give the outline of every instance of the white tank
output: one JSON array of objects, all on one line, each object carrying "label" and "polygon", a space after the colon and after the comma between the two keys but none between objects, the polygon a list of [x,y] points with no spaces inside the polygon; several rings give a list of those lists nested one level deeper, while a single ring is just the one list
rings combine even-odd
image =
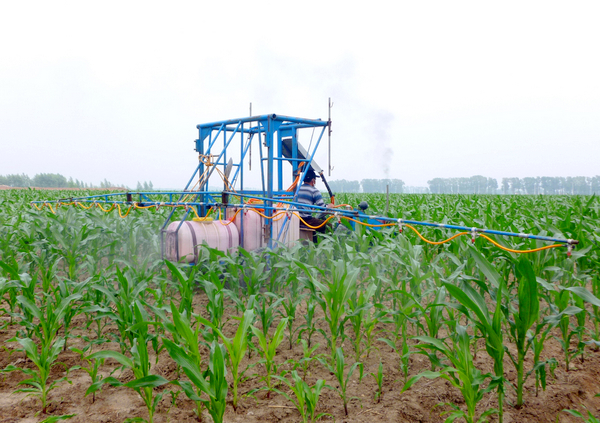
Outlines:
[{"label": "white tank", "polygon": [[263,218],[256,211],[249,209],[240,211],[236,216],[234,222],[241,236],[242,233],[242,218],[243,220],[243,237],[242,246],[246,251],[251,251],[265,247],[263,225]]},{"label": "white tank", "polygon": [[172,222],[167,228],[166,235],[165,250],[166,258],[171,261],[197,262],[198,258],[198,245],[206,244],[210,247],[225,252],[233,252],[238,248],[240,240],[239,232],[236,225],[225,220],[207,220],[202,222],[194,221],[184,221],[176,234],[176,232],[181,222],[177,221]]},{"label": "white tank", "polygon": [[[265,236],[265,219],[252,209],[248,209],[243,212],[237,213],[234,221],[241,235],[242,232],[242,218],[243,220],[243,236],[242,247],[248,251],[252,251],[257,249],[266,247]],[[299,223],[298,215],[292,214],[286,219],[286,214],[281,211],[277,211],[273,221],[272,232],[271,237],[276,245],[285,245],[290,247],[300,238]],[[232,210],[228,215],[233,215],[237,210]]]},{"label": "white tank", "polygon": [[299,219],[297,215],[290,213],[286,219],[286,214],[278,211],[273,219],[272,236],[273,242],[290,247],[294,245],[300,237],[299,224]]}]

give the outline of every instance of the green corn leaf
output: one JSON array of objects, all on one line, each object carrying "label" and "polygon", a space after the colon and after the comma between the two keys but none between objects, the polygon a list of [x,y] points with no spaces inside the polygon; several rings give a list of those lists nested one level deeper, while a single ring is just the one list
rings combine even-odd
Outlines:
[{"label": "green corn leaf", "polygon": [[149,375],[144,377],[128,382],[123,385],[124,386],[135,389],[142,388],[152,388],[160,386],[170,382],[160,375]]},{"label": "green corn leaf", "polygon": [[490,264],[488,260],[484,258],[480,252],[472,246],[468,244],[468,250],[470,255],[476,263],[478,268],[482,271],[494,288],[498,289],[500,282],[502,278],[492,265]]},{"label": "green corn leaf", "polygon": [[589,291],[586,288],[577,286],[572,286],[574,287],[565,288],[563,289],[572,292],[579,297],[585,301],[591,304],[596,306],[600,306],[600,300]]},{"label": "green corn leaf", "polygon": [[65,420],[69,419],[77,415],[75,414],[68,414],[70,415],[52,416],[51,416],[41,421],[40,423],[54,423],[58,421]]},{"label": "green corn leaf", "polygon": [[519,313],[518,317],[521,322],[521,324],[518,329],[522,338],[524,339],[526,335],[526,331],[539,319],[539,312],[538,285],[533,269],[529,260],[522,258],[519,262],[518,268],[520,273],[523,277],[519,282],[518,292],[519,306]]},{"label": "green corn leaf", "polygon": [[178,345],[168,339],[163,338],[163,343],[169,354],[176,363],[181,366],[184,372],[195,386],[203,392],[211,392],[208,384],[202,375],[201,370],[196,362],[187,354],[185,350]]},{"label": "green corn leaf", "polygon": [[134,362],[130,359],[122,354],[118,352],[109,350],[100,351],[92,354],[88,357],[89,360],[100,359],[113,359],[117,361],[124,366],[130,368],[134,368]]}]

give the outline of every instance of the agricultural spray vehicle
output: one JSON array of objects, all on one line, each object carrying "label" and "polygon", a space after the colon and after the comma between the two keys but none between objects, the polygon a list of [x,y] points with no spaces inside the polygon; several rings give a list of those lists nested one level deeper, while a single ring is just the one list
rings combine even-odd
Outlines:
[{"label": "agricultural spray vehicle", "polygon": [[[199,133],[195,146],[200,162],[182,191],[170,192],[123,192],[64,199],[53,202],[33,202],[38,209],[67,204],[88,208],[95,205],[106,210],[118,209],[121,216],[134,209],[161,208],[172,208],[160,230],[162,255],[172,261],[196,262],[198,258],[198,245],[205,243],[222,251],[232,251],[241,246],[247,250],[253,250],[293,244],[302,238],[311,238],[315,228],[307,224],[299,214],[299,210],[309,210],[315,213],[327,213],[327,219],[336,223],[347,220],[353,228],[359,223],[375,230],[384,227],[395,226],[401,232],[406,226],[418,233],[414,227],[419,225],[463,231],[456,235],[482,236],[504,249],[485,234],[535,239],[555,243],[540,249],[566,246],[569,254],[578,241],[541,236],[454,225],[424,222],[368,215],[364,201],[358,209],[345,205],[335,205],[331,208],[305,205],[297,202],[298,190],[307,172],[311,167],[325,184],[329,192],[332,204],[335,198],[327,183],[324,170],[315,162],[315,154],[327,135],[330,150],[331,118],[326,121],[269,114],[197,125]],[[252,171],[260,174],[260,188],[248,188],[245,180],[252,169],[252,154],[258,157],[258,168]],[[182,208],[186,211],[180,220],[173,219],[176,208]]]}]

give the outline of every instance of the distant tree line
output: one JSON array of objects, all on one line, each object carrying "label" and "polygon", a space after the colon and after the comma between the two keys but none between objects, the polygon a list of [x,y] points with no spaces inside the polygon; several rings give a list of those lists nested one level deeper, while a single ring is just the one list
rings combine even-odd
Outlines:
[{"label": "distant tree line", "polygon": [[386,186],[389,186],[389,193],[403,193],[403,188],[405,184],[402,180],[396,179],[364,179],[360,181],[348,181],[344,179],[342,180],[338,180],[328,181],[329,185],[333,192],[338,193],[357,193],[361,192],[368,193],[386,193]]},{"label": "distant tree line", "polygon": [[497,179],[479,175],[469,177],[453,178],[435,178],[427,182],[428,187],[420,187],[406,186],[402,180],[396,179],[364,179],[360,181],[336,180],[328,181],[333,193],[385,193],[388,184],[390,193],[423,193],[446,194],[514,194],[543,195],[585,195],[600,194],[600,176],[588,177],[536,177],[514,178],[502,178],[500,186]]},{"label": "distant tree line", "polygon": [[428,182],[430,193],[473,194],[498,194],[559,195],[583,195],[600,194],[600,176],[590,177],[536,177],[514,178],[502,178],[500,187],[496,179],[477,175],[472,177],[456,178],[434,178]]},{"label": "distant tree line", "polygon": [[504,194],[536,194],[559,195],[585,195],[600,194],[600,175],[592,177],[585,177],[581,176],[575,177],[537,177],[515,178],[502,178],[501,191]]},{"label": "distant tree line", "polygon": [[444,193],[453,194],[497,194],[498,184],[496,178],[487,178],[480,175],[470,177],[454,178],[435,178],[427,182],[428,184],[430,193],[440,194]]},{"label": "distant tree line", "polygon": [[[4,185],[12,187],[29,187],[52,188],[78,188],[82,189],[89,188],[109,188],[118,186],[107,180],[101,181],[99,185],[84,182],[77,179],[73,180],[72,176],[68,179],[64,176],[60,174],[46,173],[40,173],[31,178],[25,174],[0,175],[0,185]],[[144,182],[144,186],[152,188],[152,183]],[[138,187],[140,184],[138,181]]]}]

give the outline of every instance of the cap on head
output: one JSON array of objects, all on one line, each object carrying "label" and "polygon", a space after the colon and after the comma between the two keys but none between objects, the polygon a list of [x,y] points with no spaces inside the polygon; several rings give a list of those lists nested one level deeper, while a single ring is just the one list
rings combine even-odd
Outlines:
[{"label": "cap on head", "polygon": [[304,181],[305,182],[309,182],[314,179],[316,179],[316,175],[315,171],[311,168],[309,168],[305,176]]}]

